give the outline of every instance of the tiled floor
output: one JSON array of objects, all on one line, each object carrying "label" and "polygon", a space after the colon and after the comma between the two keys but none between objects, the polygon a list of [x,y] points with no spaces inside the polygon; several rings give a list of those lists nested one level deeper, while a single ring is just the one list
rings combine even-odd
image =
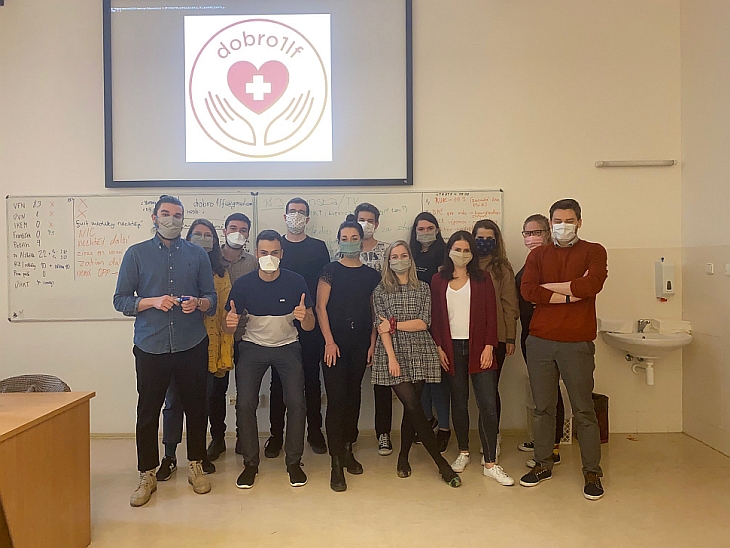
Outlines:
[{"label": "tiled floor", "polygon": [[[120,547],[313,546],[422,547],[475,546],[596,547],[730,547],[730,459],[683,434],[645,434],[628,436],[615,434],[604,448],[605,498],[594,503],[583,499],[578,444],[563,447],[563,464],[556,468],[553,479],[534,488],[503,487],[481,475],[477,452],[462,477],[464,486],[453,490],[440,481],[435,467],[421,446],[414,447],[411,458],[413,477],[400,480],[395,473],[396,455],[381,457],[376,453],[374,436],[362,436],[356,447],[356,455],[366,468],[364,476],[348,476],[348,491],[336,494],[329,489],[329,457],[306,450],[304,460],[310,483],[301,489],[289,487],[283,456],[273,460],[264,459],[254,488],[245,492],[234,487],[242,465],[231,449],[215,463],[219,471],[210,477],[214,488],[209,495],[195,495],[187,484],[186,469],[182,467],[170,481],[161,484],[148,505],[134,510],[127,502],[136,485],[134,440],[92,440],[92,493],[93,547]],[[505,436],[501,464],[516,479],[525,472],[524,461],[532,455],[516,450],[519,437]],[[453,441],[446,458],[455,458]]]}]

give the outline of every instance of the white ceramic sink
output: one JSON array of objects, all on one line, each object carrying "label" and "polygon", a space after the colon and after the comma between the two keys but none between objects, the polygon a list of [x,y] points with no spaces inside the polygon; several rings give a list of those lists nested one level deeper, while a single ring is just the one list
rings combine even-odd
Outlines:
[{"label": "white ceramic sink", "polygon": [[691,343],[692,339],[692,335],[685,333],[673,333],[669,334],[649,333],[623,333],[603,332],[602,334],[605,342],[610,346],[626,352],[636,358],[640,358],[646,360],[655,360],[683,347]]}]

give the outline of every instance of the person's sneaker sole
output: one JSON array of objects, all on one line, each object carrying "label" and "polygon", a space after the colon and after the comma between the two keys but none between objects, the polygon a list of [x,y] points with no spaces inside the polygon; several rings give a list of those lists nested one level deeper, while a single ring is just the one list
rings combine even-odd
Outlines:
[{"label": "person's sneaker sole", "polygon": [[523,444],[519,444],[518,446],[518,450],[524,452],[532,452],[534,451],[534,447],[527,447]]},{"label": "person's sneaker sole", "polygon": [[539,479],[534,483],[530,483],[526,482],[522,479],[520,479],[520,485],[524,487],[532,487],[536,486],[540,483],[551,479],[552,475],[541,479]]},{"label": "person's sneaker sole", "polygon": [[253,479],[250,484],[240,484],[237,478],[236,487],[240,489],[251,489],[254,485],[255,479],[258,474],[258,472],[254,475],[254,479]]},{"label": "person's sneaker sole", "polygon": [[604,494],[598,495],[590,495],[584,492],[584,497],[588,500],[594,501],[603,498]]}]

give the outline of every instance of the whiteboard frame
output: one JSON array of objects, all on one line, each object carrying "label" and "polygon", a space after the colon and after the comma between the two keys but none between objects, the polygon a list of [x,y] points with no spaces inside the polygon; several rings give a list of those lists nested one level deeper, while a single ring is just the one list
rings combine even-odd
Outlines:
[{"label": "whiteboard frame", "polygon": [[[11,231],[8,231],[6,241],[7,273],[7,318],[10,323],[45,322],[58,322],[133,321],[134,317],[121,316],[112,318],[12,318],[10,294],[11,268]],[[199,189],[208,196],[239,194],[246,196],[251,196],[253,209],[251,235],[257,236],[259,232],[258,227],[259,214],[258,209],[258,199],[269,194],[281,194],[279,190],[272,188],[265,191],[254,191],[243,189],[233,189],[228,190],[220,189],[208,191],[206,187]],[[14,199],[51,198],[76,198],[87,197],[112,198],[116,196],[137,196],[146,194],[144,189],[135,188],[125,192],[116,192],[112,194],[72,194],[62,195],[56,194],[40,195],[5,195],[6,214],[9,200]],[[503,229],[504,213],[504,189],[468,189],[448,190],[426,189],[420,190],[404,189],[396,191],[400,193],[419,194],[423,197],[427,193],[491,192],[500,193],[500,229]],[[356,194],[365,196],[372,195],[384,195],[383,190],[366,189]],[[181,192],[170,194],[181,199],[187,196],[201,195],[201,192]],[[326,190],[318,188],[314,191],[307,194],[330,195]],[[358,189],[346,189],[341,192],[352,192]],[[294,189],[292,195],[297,194]]]}]

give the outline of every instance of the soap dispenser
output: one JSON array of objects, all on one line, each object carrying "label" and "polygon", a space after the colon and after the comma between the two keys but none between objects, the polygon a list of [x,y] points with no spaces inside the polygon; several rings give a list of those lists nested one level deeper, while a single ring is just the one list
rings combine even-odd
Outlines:
[{"label": "soap dispenser", "polygon": [[661,261],[655,262],[655,290],[657,299],[664,301],[675,294],[675,269],[673,263],[666,262],[662,256]]}]

